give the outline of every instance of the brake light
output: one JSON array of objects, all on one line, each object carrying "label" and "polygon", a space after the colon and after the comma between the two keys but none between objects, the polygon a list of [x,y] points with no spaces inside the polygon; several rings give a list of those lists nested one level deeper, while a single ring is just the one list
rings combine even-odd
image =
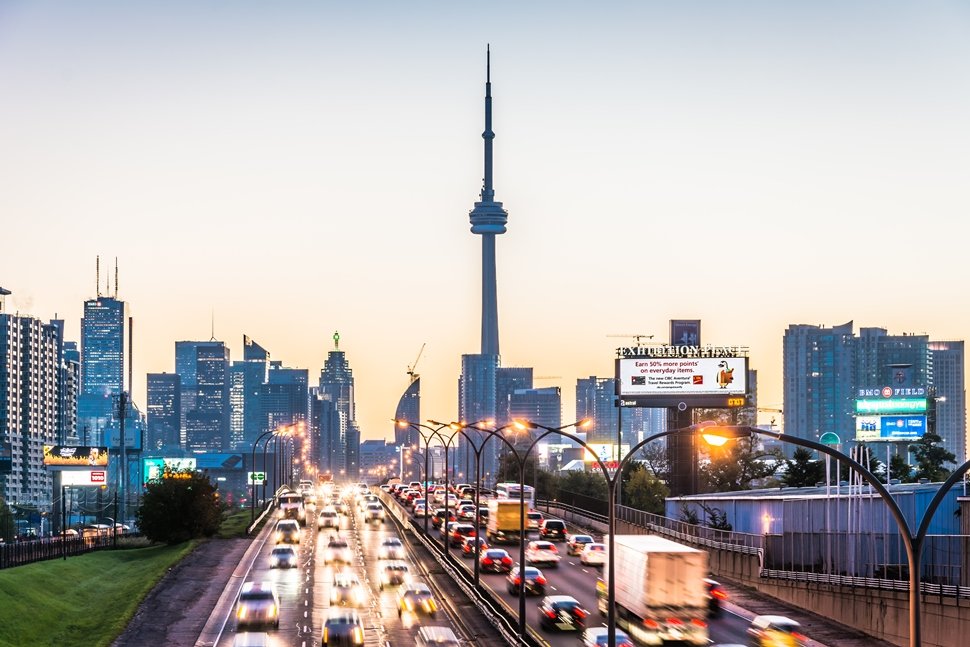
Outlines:
[{"label": "brake light", "polygon": [[493,562],[492,558],[486,557],[482,559],[482,564],[485,565],[491,565]]},{"label": "brake light", "polygon": [[574,609],[574,614],[577,618],[582,619],[586,617],[587,616],[587,612],[583,609],[579,608]]},{"label": "brake light", "polygon": [[660,624],[656,621],[648,618],[644,620],[644,626],[650,629],[659,629]]},{"label": "brake light", "polygon": [[678,618],[667,618],[666,622],[667,622],[668,625],[675,626],[681,626],[684,624],[683,621]]},{"label": "brake light", "polygon": [[558,551],[557,547],[554,545],[550,545],[549,550],[554,553],[557,553]]},{"label": "brake light", "polygon": [[521,584],[521,579],[520,577],[516,577],[514,580],[514,584],[517,585]]},{"label": "brake light", "polygon": [[541,576],[536,578],[536,583],[539,584],[544,585],[546,582],[545,578]]},{"label": "brake light", "polygon": [[557,615],[555,611],[551,609],[549,609],[544,611],[546,616],[551,619],[556,619]]},{"label": "brake light", "polygon": [[705,628],[707,627],[707,623],[703,620],[696,618],[691,620],[691,624],[700,628]]},{"label": "brake light", "polygon": [[728,595],[724,590],[715,588],[710,591],[710,595],[714,598],[720,600],[728,600]]},{"label": "brake light", "polygon": [[512,563],[512,559],[509,557],[507,556],[502,558],[502,562],[505,564],[510,564]]},{"label": "brake light", "polygon": [[807,636],[804,635],[797,632],[792,632],[791,635],[792,636],[794,640],[804,642],[808,640]]}]

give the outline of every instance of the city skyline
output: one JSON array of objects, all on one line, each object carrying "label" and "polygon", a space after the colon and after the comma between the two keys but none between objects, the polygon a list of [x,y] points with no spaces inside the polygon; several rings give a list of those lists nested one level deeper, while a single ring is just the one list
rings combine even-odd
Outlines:
[{"label": "city skyline", "polygon": [[495,117],[495,184],[514,224],[497,251],[503,367],[528,366],[563,388],[563,421],[570,422],[576,379],[613,376],[614,348],[635,342],[611,335],[642,334],[666,341],[669,319],[702,319],[704,342],[749,346],[762,406],[781,406],[782,338],[789,324],[884,326],[890,334],[927,333],[934,340],[963,340],[970,329],[970,310],[961,300],[966,171],[970,157],[967,8],[955,3],[889,8],[868,1],[821,7],[781,7],[752,1],[730,7],[700,2],[701,12],[639,4],[496,6],[488,15],[440,3],[417,9],[384,4],[380,12],[322,6],[199,8],[182,2],[155,8],[30,2],[1,8],[0,81],[19,101],[0,104],[0,208],[8,241],[0,268],[0,286],[11,290],[6,311],[65,320],[65,340],[78,341],[84,301],[95,297],[95,257],[120,264],[119,296],[134,317],[134,399],[144,412],[146,374],[174,371],[173,343],[217,337],[241,360],[244,333],[273,350],[273,358],[317,375],[337,330],[354,372],[362,439],[393,438],[391,419],[421,345],[422,413],[433,418],[455,417],[461,356],[481,348],[480,241],[468,232],[468,209],[481,193],[482,74],[489,42]]}]

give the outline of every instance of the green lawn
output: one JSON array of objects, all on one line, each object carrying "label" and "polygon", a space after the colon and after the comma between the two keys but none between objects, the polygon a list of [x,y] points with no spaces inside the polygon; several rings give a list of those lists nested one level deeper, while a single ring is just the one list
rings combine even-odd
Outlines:
[{"label": "green lawn", "polygon": [[106,550],[61,560],[53,560],[0,570],[0,645],[10,647],[77,644],[107,646],[124,630],[142,600],[169,568],[192,550],[197,542],[188,542],[174,546],[162,545],[128,550]]}]

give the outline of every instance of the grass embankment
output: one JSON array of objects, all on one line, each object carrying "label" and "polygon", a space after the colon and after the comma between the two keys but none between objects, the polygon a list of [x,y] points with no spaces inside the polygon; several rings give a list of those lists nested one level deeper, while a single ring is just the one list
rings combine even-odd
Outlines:
[{"label": "grass embankment", "polygon": [[[234,511],[224,517],[217,534],[218,538],[228,539],[240,537],[247,537],[247,530],[252,521],[252,511],[248,509]],[[255,534],[267,522],[265,517],[254,530]]]},{"label": "grass embankment", "polygon": [[0,645],[7,647],[76,644],[107,646],[124,630],[142,600],[171,566],[179,561],[197,545],[195,541],[172,546],[161,545],[127,550],[106,550],[60,560],[53,560],[7,569],[0,571]]}]

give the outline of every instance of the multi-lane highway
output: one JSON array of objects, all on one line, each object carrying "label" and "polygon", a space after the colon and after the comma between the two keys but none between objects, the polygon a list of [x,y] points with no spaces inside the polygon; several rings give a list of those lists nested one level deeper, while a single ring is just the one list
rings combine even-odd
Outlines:
[{"label": "multi-lane highway", "polygon": [[[398,536],[393,523],[366,523],[356,502],[350,497],[348,514],[340,516],[340,529],[317,528],[317,515],[325,503],[308,511],[306,524],[296,547],[298,558],[296,568],[273,568],[270,555],[275,546],[274,519],[258,536],[258,553],[244,581],[271,583],[279,598],[279,627],[239,627],[236,616],[236,603],[221,610],[224,629],[216,645],[224,647],[243,644],[306,647],[321,644],[324,624],[332,609],[331,592],[337,573],[346,572],[357,575],[364,595],[356,608],[363,625],[364,646],[401,647],[414,645],[417,632],[420,626],[439,625],[451,627],[458,636],[463,635],[452,621],[454,614],[446,599],[439,594],[420,561],[411,553],[406,540],[404,561],[408,567],[410,581],[429,583],[440,609],[434,618],[406,611],[398,615],[399,586],[381,586],[381,574],[386,560],[380,559],[379,550],[383,539]],[[351,564],[327,564],[324,556],[332,535],[348,541]]]}]

